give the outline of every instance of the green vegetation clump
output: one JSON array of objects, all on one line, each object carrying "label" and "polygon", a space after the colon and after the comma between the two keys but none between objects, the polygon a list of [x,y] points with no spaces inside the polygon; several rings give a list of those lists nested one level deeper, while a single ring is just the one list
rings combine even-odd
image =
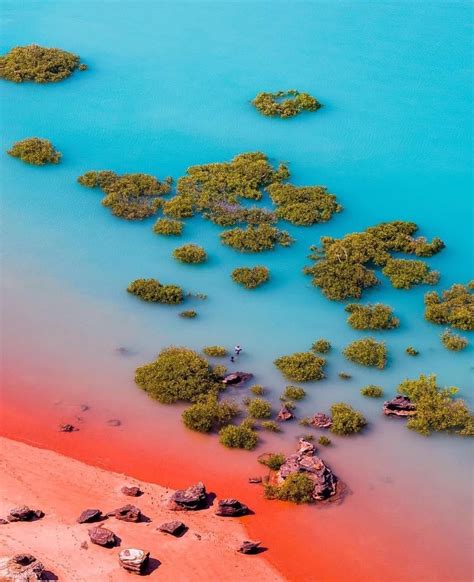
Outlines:
[{"label": "green vegetation clump", "polygon": [[254,395],[258,396],[262,396],[265,392],[265,390],[263,386],[261,385],[255,385],[251,387],[250,390]]},{"label": "green vegetation clump", "polygon": [[189,348],[171,346],[162,350],[155,361],[137,368],[135,378],[135,383],[152,397],[165,404],[170,404],[178,401],[195,402],[204,394],[217,393],[222,387],[215,369],[211,369],[207,360]]},{"label": "green vegetation clump", "polygon": [[272,412],[271,403],[265,399],[258,397],[247,400],[248,413],[251,418],[259,419],[268,418],[271,416]]},{"label": "green vegetation clump", "polygon": [[268,268],[263,266],[256,266],[251,268],[247,267],[243,267],[237,268],[232,271],[232,279],[237,283],[242,285],[248,289],[253,289],[268,281],[270,277],[270,272]]},{"label": "green vegetation clump", "polygon": [[315,111],[323,106],[312,96],[308,93],[302,92],[292,89],[286,91],[270,92],[260,92],[251,102],[259,112],[266,116],[279,117],[283,119],[292,117],[304,111]]},{"label": "green vegetation clump", "polygon": [[61,158],[61,153],[57,151],[49,140],[35,137],[31,138],[27,138],[18,142],[14,143],[10,150],[6,152],[11,156],[17,158],[26,163],[39,166],[51,163],[52,164],[58,164]]},{"label": "green vegetation clump", "polygon": [[47,48],[32,44],[34,45],[13,47],[6,55],[0,56],[0,78],[18,83],[29,81],[40,83],[48,83],[60,81],[70,76],[79,66],[80,61],[78,56],[72,53],[56,48]]},{"label": "green vegetation clump", "polygon": [[367,423],[365,418],[362,413],[354,409],[346,403],[341,402],[331,405],[331,414],[333,422],[330,430],[334,433],[343,436],[360,432]]},{"label": "green vegetation clump", "polygon": [[261,427],[265,430],[267,430],[271,432],[281,432],[281,429],[280,424],[273,420],[266,420],[261,423]]},{"label": "green vegetation clump", "polygon": [[437,387],[435,375],[426,376],[422,374],[418,379],[406,380],[399,385],[398,392],[408,397],[416,406],[416,414],[408,418],[407,424],[408,428],[426,436],[433,432],[450,431],[466,436],[474,436],[474,418],[464,400],[453,398],[458,391],[456,387],[442,388]]},{"label": "green vegetation clump", "polygon": [[419,355],[419,351],[412,347],[413,346],[408,346],[405,351],[408,355],[412,356],[416,356]]},{"label": "green vegetation clump", "polygon": [[323,446],[327,446],[331,445],[332,442],[331,439],[326,436],[322,435],[324,436],[320,436],[318,440],[318,443]]},{"label": "green vegetation clump", "polygon": [[257,226],[248,226],[244,228],[239,227],[222,232],[220,236],[222,243],[235,249],[242,252],[261,252],[267,250],[272,250],[278,244],[285,247],[289,246],[293,243],[293,239],[288,233],[268,224],[261,224]]},{"label": "green vegetation clump", "polygon": [[258,442],[258,435],[251,427],[243,423],[239,426],[231,425],[224,426],[219,432],[219,441],[225,446],[229,448],[237,448],[251,450],[255,448]]},{"label": "green vegetation clump", "polygon": [[343,379],[344,380],[348,380],[352,378],[353,377],[349,374],[345,372],[342,371],[338,373],[339,378]]},{"label": "green vegetation clump", "polygon": [[435,291],[427,293],[424,298],[425,304],[425,318],[432,323],[443,325],[449,325],[457,329],[465,331],[470,331],[474,330],[474,281],[467,285],[455,284],[449,289],[444,291],[441,296]]},{"label": "green vegetation clump", "polygon": [[182,413],[182,420],[186,427],[196,431],[206,433],[217,429],[229,424],[240,412],[238,405],[234,402],[226,400],[219,402],[215,393],[211,393],[201,398]]},{"label": "green vegetation clump", "polygon": [[313,500],[312,494],[314,489],[314,484],[312,480],[303,473],[293,473],[286,478],[281,485],[265,485],[265,496],[269,499],[276,499],[293,502],[299,504],[312,502]]},{"label": "green vegetation clump", "polygon": [[210,357],[224,357],[228,355],[228,353],[227,349],[223,346],[219,346],[215,345],[217,346],[208,346],[204,347],[202,351],[206,355]]},{"label": "green vegetation clump", "polygon": [[320,380],[324,378],[324,373],[323,368],[326,363],[324,359],[317,356],[310,352],[297,352],[293,354],[279,357],[274,362],[275,366],[281,371],[286,378],[297,382],[301,382],[315,380]]},{"label": "green vegetation clump", "polygon": [[157,280],[152,278],[150,279],[139,279],[134,281],[128,286],[127,291],[135,295],[144,301],[168,304],[180,304],[183,300],[183,291],[181,287],[174,285],[164,285]]},{"label": "green vegetation clump", "polygon": [[192,264],[204,263],[207,259],[206,251],[198,245],[194,244],[186,244],[182,246],[177,248],[173,252],[173,257],[182,262]]},{"label": "green vegetation clump", "polygon": [[298,401],[303,399],[306,395],[306,391],[303,388],[294,386],[286,386],[286,387],[283,393],[280,397],[280,400],[285,401],[290,400],[290,401],[294,400]]},{"label": "green vegetation clump", "polygon": [[348,324],[354,329],[363,330],[372,329],[370,330],[391,329],[399,327],[399,319],[394,316],[391,307],[381,304],[370,305],[350,304],[345,307],[345,311],[350,314],[347,320]]},{"label": "green vegetation clump", "polygon": [[312,246],[310,258],[316,263],[312,266],[305,268],[304,272],[312,277],[313,285],[320,288],[325,296],[332,300],[342,300],[352,298],[360,298],[364,290],[379,284],[374,268],[382,268],[384,274],[388,276],[396,288],[408,288],[419,283],[433,283],[437,281],[438,273],[429,271],[428,265],[421,261],[408,261],[401,259],[393,259],[390,253],[401,252],[418,256],[431,256],[444,248],[444,243],[436,237],[430,244],[424,239],[412,237],[418,228],[416,224],[410,222],[394,221],[371,227],[364,232],[350,233],[339,239],[328,237],[321,237],[321,247]]},{"label": "green vegetation clump", "polygon": [[380,386],[372,385],[368,385],[368,386],[361,388],[360,392],[363,396],[375,398],[380,398],[383,394],[383,390]]},{"label": "green vegetation clump", "polygon": [[451,351],[461,351],[467,347],[468,343],[467,339],[457,334],[455,334],[449,330],[445,330],[441,336],[441,341],[445,348]]},{"label": "green vegetation clump", "polygon": [[178,220],[163,218],[158,219],[153,228],[153,233],[166,236],[178,236],[182,234],[183,226],[183,222]]},{"label": "green vegetation clump", "polygon": [[166,216],[169,216],[175,219],[189,218],[193,216],[195,212],[193,203],[191,199],[185,196],[177,195],[171,199],[166,201],[163,206],[163,211]]},{"label": "green vegetation clump", "polygon": [[324,339],[320,339],[316,341],[315,341],[312,346],[312,351],[323,354],[329,352],[331,348],[331,346],[330,342]]},{"label": "green vegetation clump", "polygon": [[372,338],[364,338],[351,343],[344,349],[343,353],[347,359],[358,364],[370,367],[377,367],[381,369],[385,367],[387,359],[387,350],[384,342],[379,342]]},{"label": "green vegetation clump", "polygon": [[179,313],[179,316],[183,318],[192,319],[196,317],[197,317],[197,312],[194,310],[184,310]]},{"label": "green vegetation clump", "polygon": [[337,203],[335,195],[329,193],[325,187],[319,186],[313,186],[299,187],[289,184],[274,183],[267,188],[272,201],[277,205],[276,214],[278,218],[299,226],[309,226],[317,223],[326,222],[331,219],[334,213],[338,213],[342,211],[342,206]]},{"label": "green vegetation clump", "polygon": [[270,454],[265,454],[259,457],[258,462],[266,466],[271,470],[278,471],[285,461],[287,457],[283,454],[279,453],[268,453]]},{"label": "green vegetation clump", "polygon": [[101,203],[110,209],[115,216],[129,220],[140,220],[153,216],[162,205],[162,201],[160,197],[169,192],[172,180],[168,178],[163,183],[153,176],[139,173],[118,175],[110,171],[89,171],[78,178],[78,182],[85,187],[94,188],[98,187],[106,194]]}]

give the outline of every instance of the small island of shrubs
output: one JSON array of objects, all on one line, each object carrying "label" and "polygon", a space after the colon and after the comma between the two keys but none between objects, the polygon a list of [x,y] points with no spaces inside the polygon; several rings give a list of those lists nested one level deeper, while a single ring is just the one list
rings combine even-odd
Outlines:
[{"label": "small island of shrubs", "polygon": [[381,369],[385,368],[387,357],[387,350],[384,342],[379,342],[372,338],[364,338],[351,343],[345,348],[343,352],[346,358],[351,361],[358,364],[370,367],[376,367]]},{"label": "small island of shrubs", "polygon": [[383,396],[383,389],[379,386],[373,385],[369,385],[362,388],[361,388],[360,392],[362,396],[374,398],[379,398]]},{"label": "small island of shrubs", "polygon": [[208,433],[229,424],[241,412],[238,406],[235,402],[227,400],[218,401],[217,395],[214,393],[199,397],[198,401],[185,410],[182,414],[182,419],[185,426],[190,429],[199,432]]},{"label": "small island of shrubs", "polygon": [[419,355],[419,351],[417,350],[412,346],[408,346],[405,350],[406,354],[411,356],[414,357],[418,355]]},{"label": "small island of shrubs", "polygon": [[464,331],[474,331],[474,280],[467,285],[455,284],[449,289],[444,291],[441,296],[435,291],[427,293],[424,298],[425,306],[425,318],[430,322],[441,325],[449,325],[457,329]]},{"label": "small island of shrubs", "polygon": [[11,156],[19,159],[25,163],[38,166],[49,164],[58,164],[61,158],[61,153],[57,151],[49,140],[41,138],[34,137],[24,139],[13,144],[11,148],[6,152]]},{"label": "small island of shrubs", "polygon": [[337,435],[344,436],[360,432],[367,423],[367,422],[363,414],[356,410],[346,403],[340,402],[341,403],[336,403],[331,406],[331,410],[332,422],[331,431]]},{"label": "small island of shrubs", "polygon": [[173,252],[173,257],[179,261],[184,263],[193,264],[197,264],[205,262],[207,259],[207,254],[205,250],[198,245],[190,243],[192,244],[186,244],[180,247],[176,248]]},{"label": "small island of shrubs", "polygon": [[153,228],[153,232],[160,235],[167,236],[178,236],[182,234],[183,228],[183,222],[178,220],[163,218],[158,219]]},{"label": "small island of shrubs", "polygon": [[263,266],[256,266],[254,267],[240,267],[233,270],[231,276],[233,281],[243,286],[248,289],[253,289],[268,281],[270,277],[270,272],[268,268]]},{"label": "small island of shrubs", "polygon": [[313,352],[325,354],[330,351],[331,347],[331,345],[329,341],[324,339],[319,339],[313,343],[311,348]]},{"label": "small island of shrubs", "polygon": [[247,450],[251,450],[255,448],[258,442],[258,436],[254,429],[244,423],[238,426],[229,424],[229,425],[223,427],[219,432],[219,439],[220,443],[229,448],[238,448]]},{"label": "small island of shrubs", "polygon": [[284,501],[289,501],[298,504],[309,503],[313,502],[314,482],[307,476],[303,473],[292,473],[279,485],[265,484],[265,497],[268,499],[278,499]]},{"label": "small island of shrubs", "polygon": [[441,336],[441,342],[445,348],[451,351],[461,351],[465,349],[468,344],[468,340],[458,334],[453,333],[449,330],[445,330]]},{"label": "small island of shrubs", "polygon": [[220,346],[217,345],[213,346],[207,346],[202,349],[202,352],[206,355],[210,357],[224,357],[228,355],[228,352],[227,350],[224,346]]},{"label": "small island of shrubs", "polygon": [[296,400],[297,401],[302,400],[306,396],[306,392],[303,388],[295,386],[286,386],[286,387],[283,393],[280,397],[280,400],[285,401],[292,401]]},{"label": "small island of shrubs", "polygon": [[149,279],[138,279],[134,281],[128,286],[127,291],[132,294],[147,302],[151,302],[167,304],[178,304],[183,301],[184,295],[182,288],[176,285],[166,285],[161,283],[156,279],[151,278]]},{"label": "small island of shrubs", "polygon": [[359,330],[373,330],[392,329],[399,326],[399,319],[394,316],[391,307],[381,304],[369,305],[353,304],[346,305],[345,311],[350,314],[347,320],[348,324],[353,328]]},{"label": "small island of shrubs", "polygon": [[326,362],[325,359],[318,357],[310,352],[297,352],[290,355],[281,356],[274,361],[275,366],[281,371],[286,378],[298,382],[303,382],[307,381],[320,380],[325,377],[323,369]]},{"label": "small island of shrubs", "polygon": [[271,417],[272,411],[271,403],[268,401],[260,397],[256,397],[247,401],[247,406],[248,414],[251,418],[256,419],[266,419]]},{"label": "small island of shrubs", "polygon": [[279,117],[283,119],[293,117],[304,111],[314,112],[323,106],[312,96],[308,93],[302,92],[292,89],[286,91],[268,92],[261,92],[251,101],[255,108],[263,115],[273,117]]},{"label": "small island of shrubs", "polygon": [[239,227],[222,232],[220,237],[223,244],[241,252],[251,252],[255,253],[274,249],[277,244],[286,247],[290,246],[294,241],[288,232],[279,230],[278,228],[267,224],[262,224],[257,226],[248,226],[244,228]]}]

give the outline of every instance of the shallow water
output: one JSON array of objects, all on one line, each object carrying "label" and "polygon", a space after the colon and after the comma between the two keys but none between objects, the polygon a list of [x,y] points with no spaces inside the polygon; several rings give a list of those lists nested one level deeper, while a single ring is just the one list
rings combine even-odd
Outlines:
[{"label": "shallow water", "polygon": [[[425,439],[407,431],[401,423],[380,417],[380,403],[361,398],[359,388],[368,383],[381,384],[389,395],[403,378],[434,372],[442,384],[459,385],[462,396],[472,401],[472,347],[459,354],[447,353],[438,341],[442,329],[423,322],[423,287],[408,292],[391,289],[385,281],[364,297],[392,305],[402,322],[399,330],[375,334],[387,341],[391,360],[386,371],[367,370],[344,362],[340,352],[346,343],[363,335],[347,327],[342,305],[325,300],[302,273],[309,247],[323,235],[339,236],[384,220],[403,219],[419,222],[422,235],[442,237],[448,247],[429,263],[442,274],[438,290],[472,278],[471,117],[470,3],[234,2],[86,2],[6,2],[0,51],[31,42],[68,49],[81,55],[91,69],[53,86],[2,84],[2,148],[33,134],[51,139],[64,156],[60,166],[34,169],[1,155],[2,205],[2,310],[4,379],[2,432],[149,479],[176,485],[203,476],[221,491],[232,485],[258,505],[260,515],[247,522],[252,534],[273,541],[267,556],[295,580],[311,580],[318,562],[318,580],[469,580],[468,548],[473,529],[465,516],[471,504],[470,443],[455,437],[438,436]],[[153,404],[133,384],[133,369],[167,345],[241,344],[245,349],[239,366],[254,372],[275,403],[286,382],[271,364],[276,356],[308,348],[318,337],[327,337],[335,347],[328,359],[327,380],[308,386],[309,397],[297,408],[301,417],[343,399],[360,408],[372,422],[365,436],[336,441],[323,455],[353,492],[342,505],[322,511],[261,502],[260,490],[246,486],[243,477],[259,470],[254,454],[223,451],[212,438],[188,433],[179,425],[179,410]],[[263,151],[276,161],[289,161],[294,184],[325,184],[346,208],[329,223],[309,228],[288,228],[297,240],[293,247],[253,256],[237,253],[219,244],[218,228],[197,218],[187,222],[183,237],[172,241],[152,234],[153,220],[132,224],[114,218],[100,204],[100,193],[79,187],[74,178],[90,168],[181,176],[189,165],[226,160],[243,151]],[[153,276],[209,295],[206,301],[189,300],[200,316],[192,322],[176,317],[180,308],[144,305],[123,291],[132,279]],[[257,92],[288,87],[310,91],[326,105],[320,111],[283,122],[260,117],[248,103]],[[249,293],[231,282],[230,273],[235,266],[265,264],[273,271],[270,284]],[[187,241],[203,243],[211,258],[205,266],[178,265],[171,257],[172,248]],[[55,433],[57,422],[70,419],[84,401],[92,407],[79,431],[66,441]],[[266,438],[262,448],[293,449],[296,425],[280,436]],[[414,551],[410,559],[393,567],[394,551]],[[144,453],[139,464],[122,454],[134,445]],[[119,429],[103,428],[110,417],[124,421]],[[404,355],[407,344],[422,352],[416,359]],[[314,561],[309,559],[303,542],[313,539]],[[336,374],[343,369],[354,376],[344,383]],[[128,347],[132,354],[120,357],[117,347]]]}]

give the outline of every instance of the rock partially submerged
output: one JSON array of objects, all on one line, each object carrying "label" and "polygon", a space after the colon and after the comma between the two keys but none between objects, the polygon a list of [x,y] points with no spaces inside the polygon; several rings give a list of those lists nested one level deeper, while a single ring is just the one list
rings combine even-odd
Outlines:
[{"label": "rock partially submerged", "polygon": [[383,413],[388,416],[392,415],[404,417],[410,416],[414,416],[416,413],[416,405],[407,397],[402,395],[398,395],[392,399],[383,403]]},{"label": "rock partially submerged", "polygon": [[183,490],[178,490],[174,492],[170,499],[169,508],[173,510],[198,510],[206,506],[207,498],[206,489],[203,483],[200,482],[195,485],[189,487]]},{"label": "rock partially submerged", "polygon": [[249,477],[248,482],[252,484],[258,484],[262,483],[262,477]]},{"label": "rock partially submerged", "polygon": [[42,518],[45,514],[40,510],[34,510],[25,505],[15,508],[11,509],[7,517],[8,522],[27,521],[31,521]]},{"label": "rock partially submerged", "polygon": [[283,405],[279,412],[277,416],[277,420],[280,421],[286,421],[290,420],[294,418],[294,416],[291,410],[287,405]]},{"label": "rock partially submerged", "polygon": [[302,473],[306,476],[313,482],[314,486],[312,493],[312,498],[316,501],[324,500],[336,494],[337,488],[337,479],[330,469],[325,464],[322,459],[315,455],[316,449],[314,445],[304,439],[300,439],[298,453],[288,456],[276,474],[276,479],[277,485],[281,485],[287,477],[293,474]]},{"label": "rock partially submerged", "polygon": [[260,549],[261,542],[260,541],[256,541],[244,540],[241,544],[237,550],[239,552],[243,554],[257,554]]},{"label": "rock partially submerged", "polygon": [[332,421],[331,417],[322,412],[318,412],[311,417],[309,421],[310,425],[316,428],[330,428],[332,425]]},{"label": "rock partially submerged", "polygon": [[121,425],[123,423],[118,419],[110,419],[106,421],[106,423],[107,425],[113,427],[117,427]]},{"label": "rock partially submerged", "polygon": [[119,556],[119,560],[120,566],[129,572],[137,574],[142,574],[147,564],[149,557],[149,552],[140,549],[131,548],[120,551]]},{"label": "rock partially submerged", "polygon": [[44,565],[32,555],[28,554],[16,554],[15,556],[0,558],[0,580],[3,580],[13,582],[30,582],[43,579]]},{"label": "rock partially submerged", "polygon": [[90,523],[102,519],[103,517],[101,510],[97,509],[85,509],[80,515],[77,519],[78,524],[79,523]]},{"label": "rock partially submerged", "polygon": [[241,372],[235,372],[226,375],[222,380],[222,383],[226,385],[241,386],[247,382],[252,378],[253,378],[253,374],[249,373]]},{"label": "rock partially submerged", "polygon": [[178,537],[183,534],[186,530],[186,526],[183,522],[179,521],[172,521],[161,524],[158,528],[159,531]]},{"label": "rock partially submerged", "polygon": [[236,499],[234,498],[229,498],[218,501],[218,506],[215,513],[219,516],[230,517],[237,517],[241,516],[246,515],[249,511],[248,507]]},{"label": "rock partially submerged", "polygon": [[139,496],[143,493],[142,492],[138,486],[124,486],[121,488],[121,492],[125,495],[135,497]]},{"label": "rock partially submerged", "polygon": [[114,533],[110,530],[102,526],[98,526],[88,530],[89,537],[92,543],[105,547],[112,547],[117,543],[117,539]]},{"label": "rock partially submerged", "polygon": [[123,521],[132,522],[138,522],[141,520],[142,516],[141,512],[139,508],[130,504],[123,506],[105,514],[109,517],[114,517],[119,520]]}]

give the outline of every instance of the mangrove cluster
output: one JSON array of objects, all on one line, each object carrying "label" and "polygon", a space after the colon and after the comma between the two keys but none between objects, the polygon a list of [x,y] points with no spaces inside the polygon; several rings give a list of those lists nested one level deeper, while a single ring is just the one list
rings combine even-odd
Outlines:
[{"label": "mangrove cluster", "polygon": [[337,435],[344,436],[360,432],[367,423],[367,421],[361,412],[358,411],[346,403],[340,402],[341,403],[336,403],[331,406],[331,410],[332,422],[331,431]]},{"label": "mangrove cluster", "polygon": [[290,380],[301,382],[317,380],[321,380],[325,377],[323,369],[326,362],[325,359],[321,358],[310,352],[297,352],[290,355],[281,356],[274,361],[275,366],[280,370],[284,376]]},{"label": "mangrove cluster", "polygon": [[347,320],[348,324],[353,328],[359,330],[377,330],[392,329],[399,326],[399,319],[394,316],[392,308],[382,304],[368,305],[354,304],[346,305],[345,311],[350,314]]},{"label": "mangrove cluster", "polygon": [[177,248],[173,251],[173,257],[179,261],[184,263],[195,264],[202,263],[207,260],[207,254],[205,250],[200,246],[195,244],[190,243]]},{"label": "mangrove cluster", "polygon": [[454,333],[449,330],[445,330],[441,335],[441,342],[445,348],[451,351],[461,351],[467,347],[468,343],[467,339],[459,335]]},{"label": "mangrove cluster", "polygon": [[182,288],[176,285],[162,284],[156,279],[151,278],[149,279],[138,279],[134,281],[128,286],[127,291],[132,294],[139,297],[142,301],[166,304],[178,304],[182,302],[184,298],[184,296]]},{"label": "mangrove cluster", "polygon": [[231,276],[233,281],[243,286],[248,289],[253,289],[268,281],[270,277],[270,272],[268,268],[263,266],[256,266],[254,267],[240,267],[233,270]]},{"label": "mangrove cluster", "polygon": [[49,140],[41,138],[34,137],[24,139],[13,144],[11,148],[6,152],[11,156],[17,158],[26,163],[33,165],[41,166],[47,164],[58,164],[61,158],[61,153],[57,151]]},{"label": "mangrove cluster", "polygon": [[352,341],[343,351],[345,357],[352,362],[369,367],[376,367],[381,369],[385,368],[387,357],[387,350],[384,342],[380,342],[372,338],[363,338],[363,339]]},{"label": "mangrove cluster", "polygon": [[285,118],[290,118],[304,111],[316,111],[322,106],[315,98],[308,93],[302,92],[292,89],[286,91],[270,92],[260,92],[251,102],[259,112],[266,116]]},{"label": "mangrove cluster", "polygon": [[425,318],[432,323],[443,325],[448,325],[464,331],[470,331],[474,330],[474,281],[467,285],[455,284],[449,289],[444,291],[440,296],[437,292],[433,291],[426,294],[424,299],[425,303]]}]

